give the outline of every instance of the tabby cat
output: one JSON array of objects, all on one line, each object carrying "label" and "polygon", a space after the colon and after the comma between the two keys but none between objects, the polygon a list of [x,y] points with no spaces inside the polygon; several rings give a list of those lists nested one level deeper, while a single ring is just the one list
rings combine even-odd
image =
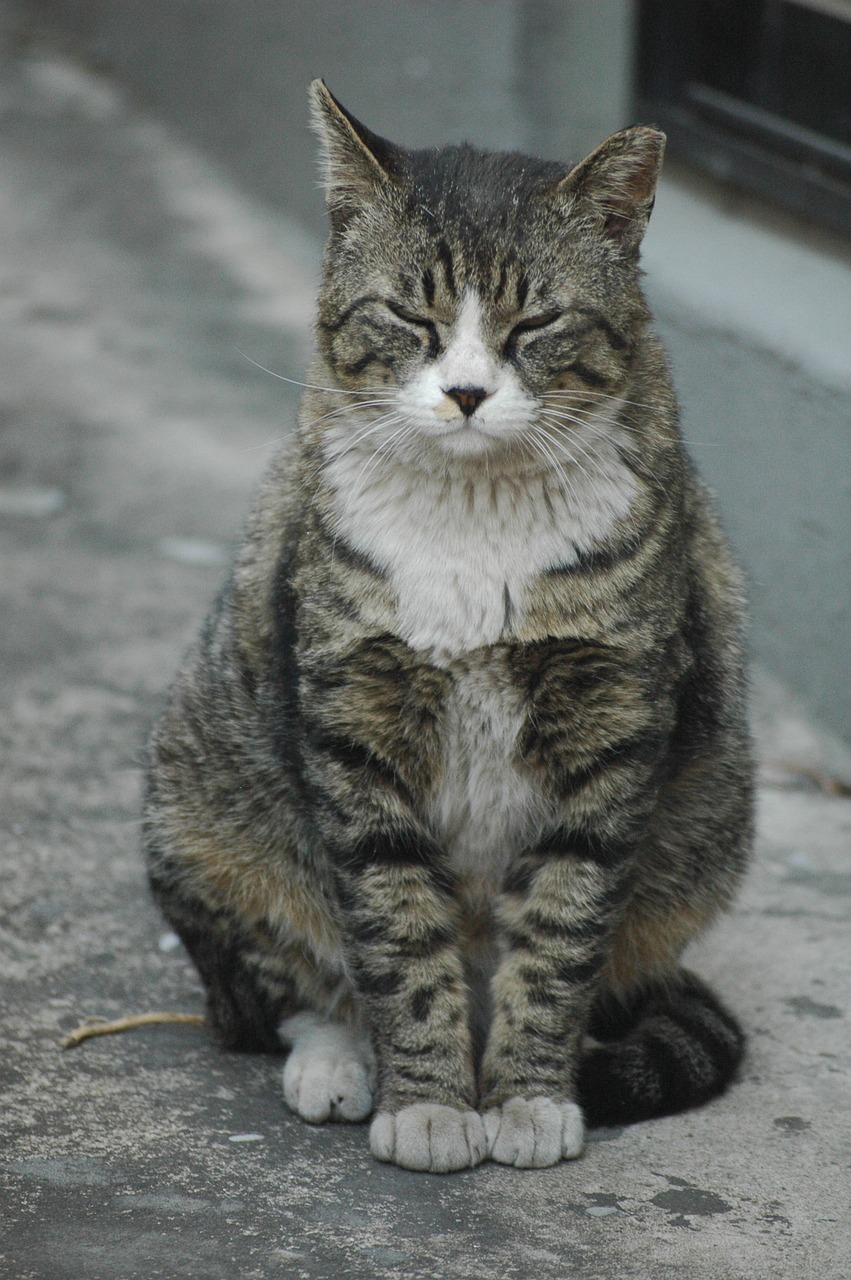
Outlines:
[{"label": "tabby cat", "polygon": [[372,1154],[412,1170],[451,1171],[485,1161],[540,1167],[580,1154],[585,1124],[616,1124],[674,1112],[709,1100],[731,1082],[744,1049],[741,1029],[706,986],[678,963],[684,947],[730,902],[750,850],[752,769],[744,717],[740,584],[708,498],[683,448],[667,365],[639,286],[638,248],[651,210],[665,137],[645,126],[617,132],[575,167],[462,146],[412,152],[372,134],[317,81],[310,92],[323,151],[331,228],[319,301],[316,360],[295,436],[270,467],[219,603],[179,673],[152,741],[144,826],[153,892],[208,986],[210,1020],[229,1049],[289,1049],[283,1080],[286,1103],[306,1121],[371,1119]]}]

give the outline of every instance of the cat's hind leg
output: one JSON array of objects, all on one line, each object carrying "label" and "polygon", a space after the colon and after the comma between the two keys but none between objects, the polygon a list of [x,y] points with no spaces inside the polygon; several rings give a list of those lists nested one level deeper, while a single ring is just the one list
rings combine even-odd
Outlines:
[{"label": "cat's hind leg", "polygon": [[274,952],[259,930],[251,931],[229,911],[214,909],[181,887],[176,876],[165,877],[159,865],[152,870],[151,881],[155,896],[166,918],[183,942],[206,987],[208,1020],[224,1049],[246,1052],[281,1052],[281,1045],[276,1033],[276,1026],[295,1006],[294,992],[286,974],[270,972]]},{"label": "cat's hind leg", "polygon": [[376,1082],[376,1060],[368,1034],[355,1025],[335,1021],[305,1010],[285,1020],[279,1028],[280,1041],[291,1049],[283,1072],[284,1097],[289,1107],[304,1120],[315,1123],[331,1120],[362,1121],[372,1112]]}]

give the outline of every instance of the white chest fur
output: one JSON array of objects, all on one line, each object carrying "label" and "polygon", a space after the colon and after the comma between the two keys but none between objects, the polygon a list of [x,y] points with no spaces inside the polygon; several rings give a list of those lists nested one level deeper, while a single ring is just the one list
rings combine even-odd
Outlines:
[{"label": "white chest fur", "polygon": [[612,448],[610,455],[601,451],[593,467],[573,473],[568,480],[546,473],[489,477],[484,463],[478,477],[424,474],[393,463],[376,466],[366,482],[345,484],[342,474],[337,489],[337,520],[345,539],[383,568],[394,587],[397,601],[397,632],[409,645],[444,660],[497,642],[505,629],[508,611],[521,615],[529,587],[536,576],[548,568],[573,561],[628,513],[635,491],[634,481]]},{"label": "white chest fur", "polygon": [[444,709],[444,765],[441,780],[430,801],[428,820],[449,857],[453,870],[461,877],[474,876],[496,887],[501,881],[511,856],[533,841],[542,828],[545,807],[532,775],[517,757],[517,738],[524,718],[520,694],[507,668],[505,653],[477,654],[473,661],[452,664],[453,690]]}]

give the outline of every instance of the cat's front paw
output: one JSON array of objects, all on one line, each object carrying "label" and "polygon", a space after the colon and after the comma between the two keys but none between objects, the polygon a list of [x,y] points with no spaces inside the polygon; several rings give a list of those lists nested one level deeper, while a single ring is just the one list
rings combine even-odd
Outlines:
[{"label": "cat's front paw", "polygon": [[530,1099],[517,1097],[484,1113],[483,1118],[490,1160],[523,1168],[536,1168],[550,1166],[562,1160],[575,1158],[581,1154],[584,1143],[584,1124],[581,1111],[575,1103],[557,1101],[549,1097],[540,1096]]},{"label": "cat's front paw", "polygon": [[372,1112],[375,1081],[375,1061],[369,1041],[365,1034],[350,1026],[326,1021],[311,1013],[301,1013],[287,1020],[279,1029],[280,1038],[292,1047],[283,1072],[284,1097],[289,1107],[304,1120],[315,1124],[330,1120],[362,1121]]},{"label": "cat's front paw", "polygon": [[369,1130],[372,1155],[379,1160],[394,1163],[409,1170],[445,1173],[475,1166],[487,1157],[487,1143],[481,1115],[472,1111],[463,1111],[442,1104],[414,1104],[395,1112],[378,1112]]}]

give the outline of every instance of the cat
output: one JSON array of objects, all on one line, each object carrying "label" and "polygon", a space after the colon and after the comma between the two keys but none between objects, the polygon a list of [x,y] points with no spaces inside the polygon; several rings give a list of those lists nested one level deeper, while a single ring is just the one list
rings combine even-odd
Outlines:
[{"label": "cat", "polygon": [[665,136],[641,125],[616,133],[575,167],[462,146],[412,152],[373,134],[315,80],[310,94],[324,159],[330,230],[318,306],[317,353],[296,433],[267,471],[229,578],[201,635],[182,666],[151,740],[144,823],[151,888],[208,986],[210,1019],[226,1048],[288,1051],[282,1084],[289,1108],[309,1122],[367,1119],[373,1156],[413,1170],[452,1171],[485,1161],[540,1168],[581,1154],[585,1124],[621,1124],[697,1106],[726,1089],[743,1058],[743,1031],[707,986],[679,964],[683,948],[732,902],[752,841],[752,774],[743,665],[741,583],[707,495],[683,447],[667,363],[640,288],[639,247],[652,207]]}]

